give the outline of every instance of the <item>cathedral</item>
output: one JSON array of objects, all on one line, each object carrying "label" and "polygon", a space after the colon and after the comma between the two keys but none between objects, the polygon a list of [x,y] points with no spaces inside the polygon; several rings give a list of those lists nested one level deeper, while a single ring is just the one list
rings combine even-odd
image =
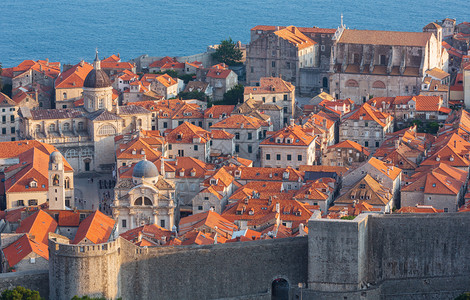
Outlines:
[{"label": "cathedral", "polygon": [[113,90],[111,82],[108,76],[101,68],[101,63],[97,51],[92,69],[85,78],[83,88],[83,101],[76,101],[75,108],[53,109],[44,109],[32,110],[26,107],[22,107],[19,112],[20,121],[19,132],[20,139],[33,139],[53,145],[62,153],[73,168],[75,172],[98,171],[110,171],[115,163],[114,150],[114,136],[123,134],[131,133],[137,130],[151,130],[151,112],[139,106],[130,105],[124,106],[119,106],[118,99],[115,103],[112,96]]},{"label": "cathedral", "polygon": [[154,224],[166,229],[172,230],[174,225],[174,215],[175,205],[174,201],[175,193],[175,185],[164,178],[164,174],[159,174],[157,167],[150,161],[145,159],[135,164],[132,173],[132,178],[120,179],[114,190],[113,213],[113,218],[118,221],[119,234],[143,225]]}]

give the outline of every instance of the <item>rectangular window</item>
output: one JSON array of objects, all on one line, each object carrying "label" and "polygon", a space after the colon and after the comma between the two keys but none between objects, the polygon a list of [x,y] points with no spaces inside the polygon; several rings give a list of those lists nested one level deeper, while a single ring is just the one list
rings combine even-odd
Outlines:
[{"label": "rectangular window", "polygon": [[266,160],[270,160],[270,154],[266,154]]},{"label": "rectangular window", "polygon": [[170,151],[171,149],[172,151],[172,144],[170,144],[168,146]]},{"label": "rectangular window", "polygon": [[168,128],[168,126],[167,122],[163,122],[163,128]]},{"label": "rectangular window", "polygon": [[160,227],[165,228],[165,220],[161,220],[160,223]]},{"label": "rectangular window", "polygon": [[202,127],[202,121],[199,121],[198,124],[199,127]]},{"label": "rectangular window", "polygon": [[286,93],[283,97],[283,99],[284,101],[288,101],[288,96]]},{"label": "rectangular window", "polygon": [[298,155],[298,161],[302,161],[302,155]]},{"label": "rectangular window", "polygon": [[6,122],[6,116],[2,116],[2,123],[5,124]]},{"label": "rectangular window", "polygon": [[281,160],[281,154],[276,154],[276,160],[279,160],[277,161]]},{"label": "rectangular window", "polygon": [[2,134],[6,134],[6,128],[2,128]]},{"label": "rectangular window", "polygon": [[239,145],[235,145],[235,152],[238,153],[239,153]]},{"label": "rectangular window", "polygon": [[252,145],[248,145],[248,153],[252,153]]},{"label": "rectangular window", "polygon": [[11,127],[11,134],[14,134],[15,132],[15,127]]},{"label": "rectangular window", "polygon": [[264,103],[266,102],[266,98],[264,97],[262,97],[263,104]]},{"label": "rectangular window", "polygon": [[375,145],[376,147],[380,147],[380,142],[378,141],[376,141]]},{"label": "rectangular window", "polygon": [[16,116],[12,115],[10,117],[10,122],[13,123],[15,122],[15,117]]},{"label": "rectangular window", "polygon": [[240,139],[240,133],[236,132],[235,135],[235,139],[238,140]]},{"label": "rectangular window", "polygon": [[180,120],[182,121],[178,121],[178,125],[182,125],[184,121]]},{"label": "rectangular window", "polygon": [[287,160],[290,161],[292,160],[292,155],[290,154],[287,155]]},{"label": "rectangular window", "polygon": [[272,102],[276,102],[276,97],[274,97],[276,96],[272,97]]},{"label": "rectangular window", "polygon": [[198,210],[201,211],[203,210],[203,206],[198,206]]},{"label": "rectangular window", "polygon": [[365,141],[364,144],[365,147],[368,147],[369,145],[368,141]]},{"label": "rectangular window", "polygon": [[272,67],[274,68],[276,65],[275,61],[272,61]]},{"label": "rectangular window", "polygon": [[250,131],[248,134],[248,140],[252,140],[252,134]]},{"label": "rectangular window", "polygon": [[290,62],[287,62],[286,65],[287,69],[290,69]]},{"label": "rectangular window", "polygon": [[123,218],[122,223],[122,227],[125,228],[127,227],[127,220],[124,220]]},{"label": "rectangular window", "polygon": [[198,145],[194,145],[194,151],[198,151]]},{"label": "rectangular window", "polygon": [[321,45],[321,51],[325,51],[325,45]]},{"label": "rectangular window", "polygon": [[251,73],[254,73],[254,67],[251,67],[250,69]]}]

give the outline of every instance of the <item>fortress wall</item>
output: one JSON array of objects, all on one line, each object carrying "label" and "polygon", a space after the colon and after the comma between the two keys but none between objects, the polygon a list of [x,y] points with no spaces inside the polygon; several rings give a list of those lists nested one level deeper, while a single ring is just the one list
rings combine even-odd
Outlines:
[{"label": "fortress wall", "polygon": [[47,299],[49,296],[49,273],[47,269],[45,270],[35,270],[18,272],[4,273],[0,274],[0,293],[8,289],[12,289],[17,286],[21,286],[31,290],[35,290],[39,292],[41,296]]},{"label": "fortress wall", "polygon": [[349,299],[373,299],[379,288],[382,299],[452,299],[470,286],[470,256],[466,253],[470,247],[470,213],[449,213],[445,214],[393,215],[362,215],[351,221],[343,220],[309,220],[309,287],[316,296],[321,295],[325,296],[333,293],[340,297],[349,295]]},{"label": "fortress wall", "polygon": [[247,299],[262,299],[264,294],[269,300],[272,280],[281,277],[285,278],[292,286],[307,280],[307,237],[283,239],[201,246],[150,248],[142,249],[142,253],[133,245],[126,241],[121,239],[122,251],[121,279],[123,299],[207,299],[232,298],[243,296]]},{"label": "fortress wall", "polygon": [[93,245],[69,245],[57,243],[51,240],[49,243],[49,271],[50,293],[50,299],[70,299],[75,295],[88,295],[94,297],[116,298],[119,294],[119,271],[120,261],[119,256],[120,250],[118,241],[103,244]]}]

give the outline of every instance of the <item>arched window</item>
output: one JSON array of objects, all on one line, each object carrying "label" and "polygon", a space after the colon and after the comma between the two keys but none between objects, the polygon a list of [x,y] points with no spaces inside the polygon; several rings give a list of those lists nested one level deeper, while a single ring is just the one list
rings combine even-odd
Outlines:
[{"label": "arched window", "polygon": [[386,87],[384,82],[380,81],[375,81],[372,86],[372,88],[381,89],[385,89]]},{"label": "arched window", "polygon": [[67,189],[71,188],[70,187],[70,178],[68,177],[66,177],[64,181],[64,187]]},{"label": "arched window", "polygon": [[65,91],[63,94],[63,98],[64,100],[67,99],[67,94]]},{"label": "arched window", "polygon": [[98,108],[101,109],[104,107],[104,100],[105,99],[101,98],[100,97],[99,102]]},{"label": "arched window", "polygon": [[140,197],[135,200],[134,205],[141,205],[152,206],[152,201],[147,197]]},{"label": "arched window", "polygon": [[36,127],[35,131],[37,132],[40,132],[41,131],[41,127],[38,123],[38,125],[36,125],[35,129]]},{"label": "arched window", "polygon": [[55,186],[59,186],[59,181],[60,179],[58,174],[55,174],[52,179],[54,187]]},{"label": "arched window", "polygon": [[53,123],[49,125],[49,130],[50,132],[54,132],[55,130],[55,123],[54,125]]},{"label": "arched window", "polygon": [[137,121],[137,125],[139,128],[142,127],[142,119],[138,119]]},{"label": "arched window", "polygon": [[70,131],[70,123],[64,123],[63,126],[63,131]]},{"label": "arched window", "polygon": [[82,122],[78,122],[78,130],[84,130],[84,123]]},{"label": "arched window", "polygon": [[77,150],[73,149],[71,149],[67,151],[66,154],[66,158],[69,158],[78,157],[78,153]]},{"label": "arched window", "polygon": [[352,79],[348,80],[346,83],[346,87],[359,87],[359,85],[357,81]]},{"label": "arched window", "polygon": [[114,135],[116,134],[116,130],[115,129],[112,125],[107,124],[102,126],[101,126],[98,132],[99,135]]}]

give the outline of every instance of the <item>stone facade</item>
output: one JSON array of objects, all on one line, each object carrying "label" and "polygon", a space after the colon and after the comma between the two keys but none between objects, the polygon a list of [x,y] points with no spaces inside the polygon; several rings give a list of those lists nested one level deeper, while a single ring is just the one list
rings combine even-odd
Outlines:
[{"label": "stone facade", "polygon": [[[50,240],[49,279],[50,300],[86,295],[96,297],[135,299],[175,298],[180,299],[271,299],[275,279],[284,279],[288,284],[288,298],[319,299],[376,299],[384,297],[395,299],[453,299],[469,287],[468,269],[470,262],[464,250],[470,248],[470,241],[467,229],[470,225],[470,216],[464,213],[448,214],[399,215],[361,215],[352,220],[333,220],[321,219],[315,213],[309,222],[309,236],[271,240],[200,246],[176,247],[139,247],[121,238],[113,242],[96,245],[67,245]],[[194,279],[183,284],[176,284],[182,273]],[[159,270],[179,266],[172,272],[161,274]],[[451,250],[447,249],[449,242],[454,246]],[[298,283],[303,283],[302,289],[298,289]],[[442,238],[437,238],[437,231]]]},{"label": "stone facade", "polygon": [[412,33],[385,31],[372,31],[350,30],[343,27],[338,29],[334,38],[335,42],[330,67],[330,93],[338,99],[350,98],[357,103],[364,103],[371,97],[389,97],[403,95],[415,95],[419,92],[422,79],[425,75],[425,71],[436,67],[442,69],[443,65],[442,58],[444,54],[441,49],[442,35],[426,29],[423,33],[416,32]]}]

